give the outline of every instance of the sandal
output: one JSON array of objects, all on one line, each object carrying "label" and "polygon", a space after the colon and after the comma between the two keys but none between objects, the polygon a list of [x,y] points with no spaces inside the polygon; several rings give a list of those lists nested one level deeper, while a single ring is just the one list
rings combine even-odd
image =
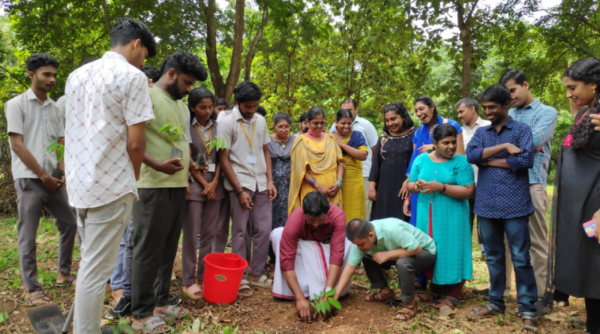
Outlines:
[{"label": "sandal", "polygon": [[[523,325],[521,329],[521,333],[538,333],[537,322],[537,321],[530,319],[523,319]],[[534,325],[533,326],[531,325],[525,324],[525,320],[526,322],[527,320],[533,322]]]},{"label": "sandal", "polygon": [[417,294],[416,296],[418,301],[421,302],[432,302],[434,299],[431,295],[427,294]]},{"label": "sandal", "polygon": [[[415,303],[412,308],[404,307],[398,310],[396,314],[395,320],[404,321],[408,321],[414,318],[415,318],[416,314],[417,314],[418,310],[417,304]],[[401,316],[402,318],[399,317]]]},{"label": "sandal", "polygon": [[198,300],[202,298],[202,288],[196,284],[186,287],[185,285],[183,288],[183,292],[191,299]]},{"label": "sandal", "polygon": [[156,316],[168,321],[177,320],[179,320],[185,317],[189,312],[188,310],[178,306],[170,305],[169,305],[164,312],[165,313],[154,314],[154,316]]},{"label": "sandal", "polygon": [[450,297],[444,297],[446,298],[435,300],[433,301],[434,306],[439,307],[446,306],[454,310],[454,309],[458,304],[458,299],[456,303],[449,298]]},{"label": "sandal", "polygon": [[389,293],[385,294],[380,291],[376,293],[372,293],[368,295],[364,298],[365,301],[370,302],[384,302],[395,297],[395,295],[394,291],[390,289]]},{"label": "sandal", "polygon": [[[249,280],[243,279],[241,282],[238,292],[238,295],[243,298],[249,297],[252,296],[252,290],[248,281]],[[249,292],[241,292],[245,290]]]},{"label": "sandal", "polygon": [[479,308],[475,308],[471,310],[468,314],[468,319],[470,320],[474,320],[492,316],[496,315],[503,314],[503,312],[497,310],[489,304],[487,304],[484,306]]},{"label": "sandal", "polygon": [[57,281],[56,284],[56,286],[61,287],[68,286],[70,285],[75,286],[76,276],[73,275],[69,275],[69,276],[65,278],[65,280],[61,282]]},{"label": "sandal", "polygon": [[[158,316],[153,316],[144,321],[142,325],[136,325],[134,320],[131,327],[137,331],[142,331],[149,334],[159,334],[168,332],[172,330],[172,328],[166,324],[162,318]],[[166,326],[168,329],[158,330],[155,329],[160,326]]]},{"label": "sandal", "polygon": [[30,305],[35,306],[46,305],[50,303],[51,301],[44,293],[43,291],[39,290],[33,294],[28,297],[27,300],[30,304]]},{"label": "sandal", "polygon": [[264,275],[262,275],[259,279],[259,280],[255,282],[250,280],[249,281],[250,284],[254,286],[265,288],[272,288],[273,284],[273,280],[272,280],[268,278]]}]

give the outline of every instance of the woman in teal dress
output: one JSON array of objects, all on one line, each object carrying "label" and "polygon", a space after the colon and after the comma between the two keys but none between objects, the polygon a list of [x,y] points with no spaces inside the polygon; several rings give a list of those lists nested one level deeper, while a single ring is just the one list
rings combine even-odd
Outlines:
[{"label": "woman in teal dress", "polygon": [[472,167],[463,155],[455,155],[458,147],[457,136],[457,131],[451,124],[440,124],[433,132],[433,138],[434,146],[431,153],[421,154],[414,162],[407,187],[413,193],[418,193],[416,227],[431,236],[435,241],[438,253],[432,273],[427,273],[432,282],[430,289],[431,296],[419,295],[422,301],[438,300],[437,302],[453,308],[460,301],[465,280],[472,279],[472,258],[468,200],[474,196],[475,192],[474,176]]}]

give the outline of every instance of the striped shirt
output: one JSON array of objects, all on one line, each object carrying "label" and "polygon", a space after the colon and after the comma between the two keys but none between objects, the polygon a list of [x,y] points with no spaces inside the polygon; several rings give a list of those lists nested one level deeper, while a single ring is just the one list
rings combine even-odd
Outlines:
[{"label": "striped shirt", "polygon": [[529,169],[529,184],[546,184],[547,180],[547,172],[549,167],[549,163],[551,155],[551,144],[553,135],[557,120],[557,112],[555,108],[542,104],[539,99],[535,99],[531,104],[522,108],[513,108],[509,110],[509,114],[515,121],[527,124],[531,128],[533,136],[533,143],[535,148],[542,146],[543,150],[535,153],[533,167]]}]

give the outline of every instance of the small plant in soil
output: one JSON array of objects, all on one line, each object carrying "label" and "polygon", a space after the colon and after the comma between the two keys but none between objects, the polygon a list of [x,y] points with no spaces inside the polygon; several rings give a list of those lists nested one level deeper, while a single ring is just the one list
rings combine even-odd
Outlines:
[{"label": "small plant in soil", "polygon": [[[168,123],[159,128],[159,132],[166,134],[172,142],[178,141],[183,138],[183,132],[181,127],[176,127],[171,124],[172,123]],[[176,158],[183,159],[183,152],[179,149],[175,147],[172,147],[171,154],[171,160]],[[179,165],[181,164],[176,164]]]},{"label": "small plant in soil", "polygon": [[[215,149],[220,150],[224,150],[228,148],[227,142],[226,139],[220,138],[216,138],[208,143],[207,145],[209,149],[210,150]],[[199,166],[207,166],[211,163],[207,152],[206,152],[202,154],[200,153],[198,154],[195,163],[196,161],[196,167],[194,167],[198,170],[203,169]]]},{"label": "small plant in soil", "polygon": [[[57,162],[59,162],[63,159],[64,155],[64,145],[59,143],[57,140],[51,140],[49,145],[46,150],[48,152],[56,152],[57,158]],[[64,176],[64,172],[63,171],[58,169],[54,169],[51,176],[55,178],[60,179]]]},{"label": "small plant in soil", "polygon": [[321,315],[324,317],[330,312],[332,311],[331,306],[338,310],[342,310],[341,304],[333,297],[335,293],[335,289],[332,289],[326,292],[321,290],[320,295],[314,294],[314,301],[309,304],[313,306],[316,311],[317,315]]}]

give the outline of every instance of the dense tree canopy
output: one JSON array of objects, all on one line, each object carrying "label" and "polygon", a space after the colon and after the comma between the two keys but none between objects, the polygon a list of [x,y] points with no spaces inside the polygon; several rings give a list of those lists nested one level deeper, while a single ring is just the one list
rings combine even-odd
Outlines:
[{"label": "dense tree canopy", "polygon": [[[210,80],[200,84],[213,89],[218,96],[231,99],[233,86],[242,80],[251,78],[264,90],[264,104],[270,115],[283,111],[296,119],[311,106],[319,105],[325,109],[330,124],[342,98],[352,97],[358,101],[361,114],[382,128],[381,110],[388,103],[399,100],[411,110],[414,99],[421,95],[431,95],[443,115],[455,118],[454,103],[463,96],[477,97],[487,86],[496,83],[501,73],[512,67],[526,71],[535,97],[561,110],[555,140],[560,140],[571,124],[571,115],[560,78],[569,61],[600,54],[600,12],[596,0],[565,0],[554,8],[547,8],[538,0],[503,0],[491,7],[476,0],[247,0],[224,1],[208,0],[70,0],[32,0],[14,1],[2,0],[0,47],[0,113],[7,100],[28,88],[29,81],[26,75],[25,59],[34,52],[47,52],[60,61],[59,82],[51,97],[59,98],[68,74],[89,56],[100,57],[109,47],[109,32],[115,18],[129,16],[147,23],[158,39],[158,57],[147,60],[147,64],[159,66],[164,56],[179,49],[195,53],[202,59],[210,73]],[[8,159],[7,139],[5,133],[1,152],[4,162]],[[554,157],[559,145],[554,145]]]}]

